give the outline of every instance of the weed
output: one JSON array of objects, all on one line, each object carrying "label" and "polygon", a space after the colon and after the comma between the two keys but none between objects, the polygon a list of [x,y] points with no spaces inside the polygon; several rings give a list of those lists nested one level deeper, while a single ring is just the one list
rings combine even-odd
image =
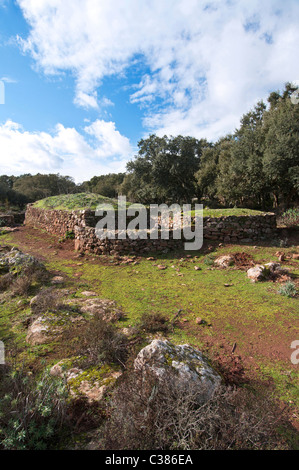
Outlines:
[{"label": "weed", "polygon": [[215,257],[211,255],[207,255],[204,259],[204,264],[207,266],[213,266],[214,264]]},{"label": "weed", "polygon": [[282,285],[278,291],[279,294],[289,297],[295,297],[297,293],[296,285],[291,281],[287,281],[283,286]]},{"label": "weed", "polygon": [[42,377],[37,381],[35,381],[22,372],[13,371],[4,375],[1,381],[0,388],[0,445],[3,449],[16,450],[35,450],[46,449],[50,447],[54,437],[57,438],[57,434],[64,421],[66,406],[67,391],[65,385],[61,379],[51,377],[48,372],[44,373]]}]

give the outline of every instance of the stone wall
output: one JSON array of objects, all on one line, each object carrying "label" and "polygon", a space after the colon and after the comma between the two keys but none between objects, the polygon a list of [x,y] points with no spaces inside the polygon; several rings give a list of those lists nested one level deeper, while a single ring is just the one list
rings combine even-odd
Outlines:
[{"label": "stone wall", "polygon": [[230,243],[239,242],[248,243],[267,238],[270,238],[274,236],[276,232],[276,218],[275,214],[268,214],[247,216],[231,216],[215,218],[204,217],[203,221],[204,233],[204,238],[212,240],[218,240]]},{"label": "stone wall", "polygon": [[[130,252],[142,253],[159,251],[172,250],[183,248],[184,239],[173,239],[171,229],[169,232],[169,240],[160,239],[155,240],[149,239],[151,238],[134,240],[129,238],[123,239],[107,239],[101,240],[97,238],[95,231],[95,226],[98,219],[93,211],[88,210],[80,211],[47,210],[36,208],[28,204],[25,220],[25,224],[44,229],[50,233],[64,237],[67,232],[74,232],[75,240],[75,250],[80,251],[89,252],[97,254],[112,254]],[[203,222],[203,229],[204,239],[213,240],[228,243],[249,243],[275,236],[276,230],[276,216],[273,214],[263,214],[265,215],[245,216],[238,217],[232,216],[214,218],[208,217],[204,217]]]},{"label": "stone wall", "polygon": [[50,233],[64,237],[67,232],[75,232],[75,227],[84,227],[88,226],[88,221],[89,211],[75,211],[53,210],[47,210],[34,207],[28,203],[25,216],[25,224],[28,225],[45,230]]}]

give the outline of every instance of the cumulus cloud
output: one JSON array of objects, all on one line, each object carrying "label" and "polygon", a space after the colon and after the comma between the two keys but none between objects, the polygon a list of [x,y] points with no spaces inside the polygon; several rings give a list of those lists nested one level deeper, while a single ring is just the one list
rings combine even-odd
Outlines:
[{"label": "cumulus cloud", "polygon": [[139,105],[144,111],[144,125],[148,131],[154,131],[160,134],[190,134],[200,137],[205,136],[212,139],[234,130],[242,113],[246,112],[259,98],[267,96],[268,92],[283,86],[284,82],[299,78],[297,55],[299,39],[299,4],[297,0],[250,0],[213,0],[209,1],[189,0],[153,0],[145,1],[101,0],[17,0],[31,29],[28,37],[20,39],[23,49],[31,54],[39,66],[48,74],[72,71],[76,79],[75,102],[81,106],[94,108],[98,107],[96,91],[106,76],[129,74],[132,64],[144,64],[144,72],[132,89],[131,96],[131,105]]},{"label": "cumulus cloud", "polygon": [[1,173],[6,174],[13,174],[18,175],[28,172],[29,167],[32,174],[37,172],[44,173],[59,173],[73,176],[77,182],[81,182],[94,176],[111,172],[120,172],[125,171],[126,162],[132,157],[132,149],[129,141],[116,130],[114,123],[101,120],[97,120],[84,128],[84,133],[79,133],[75,128],[67,128],[58,122],[52,132],[29,132],[23,129],[21,125],[8,119],[0,128],[0,146],[1,150],[0,159]]}]

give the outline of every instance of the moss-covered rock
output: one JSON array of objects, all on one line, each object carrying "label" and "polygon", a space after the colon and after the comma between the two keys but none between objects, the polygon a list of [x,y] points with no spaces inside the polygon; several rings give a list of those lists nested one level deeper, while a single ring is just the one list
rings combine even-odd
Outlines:
[{"label": "moss-covered rock", "polygon": [[210,365],[208,361],[201,352],[187,344],[181,345],[175,345],[166,340],[162,340],[156,339],[140,351],[134,363],[135,369],[141,370],[146,374],[148,370],[155,375],[162,382],[169,379],[177,381],[179,387],[186,390],[192,387],[196,392],[202,401],[210,398],[215,390],[221,384],[221,377]]}]

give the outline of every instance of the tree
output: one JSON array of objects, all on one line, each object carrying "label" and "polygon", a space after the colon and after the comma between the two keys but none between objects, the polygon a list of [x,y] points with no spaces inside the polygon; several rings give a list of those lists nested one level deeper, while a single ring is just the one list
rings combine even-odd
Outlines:
[{"label": "tree", "polygon": [[265,140],[265,150],[263,160],[263,170],[268,180],[275,202],[276,207],[280,206],[283,209],[288,207],[298,199],[299,193],[299,106],[291,102],[290,96],[295,88],[287,83],[282,96],[273,103],[265,118],[266,135]]},{"label": "tree", "polygon": [[132,191],[139,202],[148,203],[155,202],[159,203],[164,202],[188,202],[198,195],[198,189],[196,181],[195,174],[198,170],[203,149],[211,145],[205,140],[198,140],[192,137],[185,137],[181,136],[173,137],[158,137],[152,134],[149,138],[143,139],[138,143],[139,151],[135,159],[127,164],[127,168],[132,177],[131,181]]}]

